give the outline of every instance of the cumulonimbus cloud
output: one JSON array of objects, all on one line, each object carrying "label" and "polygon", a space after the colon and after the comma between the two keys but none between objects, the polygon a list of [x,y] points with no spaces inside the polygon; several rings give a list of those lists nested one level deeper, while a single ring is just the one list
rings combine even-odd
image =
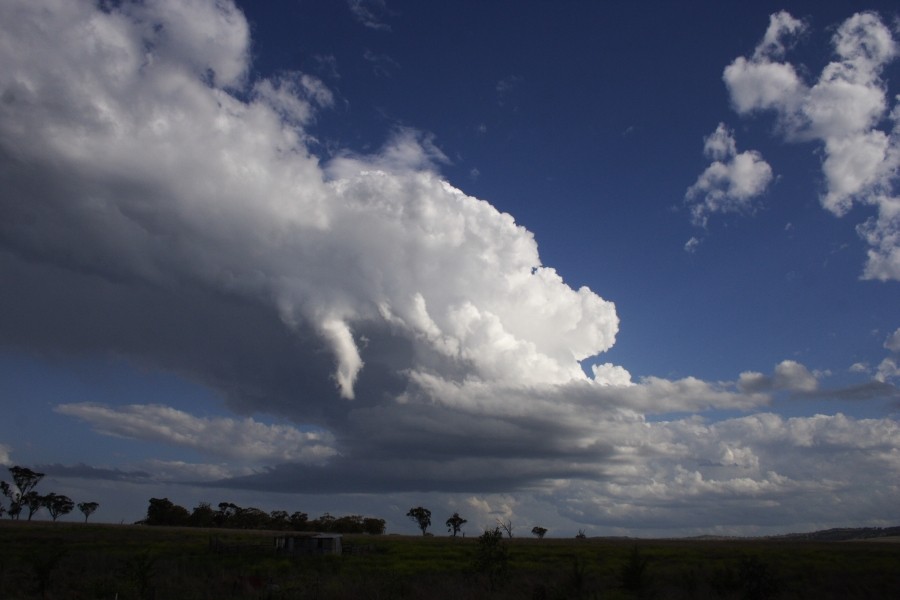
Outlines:
[{"label": "cumulonimbus cloud", "polygon": [[[289,326],[309,324],[337,359],[334,376],[342,397],[353,398],[355,381],[364,367],[355,330],[364,322],[380,322],[412,344],[467,366],[468,377],[562,382],[585,376],[577,362],[611,347],[618,323],[613,305],[586,288],[574,290],[540,260],[531,234],[487,203],[461,193],[428,168],[428,143],[407,133],[397,136],[375,157],[340,157],[324,165],[306,148],[304,128],[316,107],[331,100],[321,83],[305,75],[256,82],[248,101],[231,92],[248,73],[249,37],[244,17],[229,3],[152,2],[98,12],[92,5],[63,3],[48,13],[16,2],[5,7],[5,21],[19,24],[4,34],[4,103],[0,114],[4,175],[2,243],[12,252],[111,277],[135,278],[163,286],[198,284],[272,306]],[[216,28],[215,44],[198,44],[200,23]]]},{"label": "cumulonimbus cloud", "polygon": [[[11,0],[0,4],[0,40],[0,273],[14,293],[0,293],[0,328],[5,346],[61,353],[117,354],[143,366],[169,370],[219,391],[227,406],[242,414],[272,413],[292,420],[298,427],[277,427],[246,419],[200,418],[172,405],[111,405],[63,402],[59,409],[108,434],[202,450],[206,436],[215,456],[250,456],[272,468],[222,482],[227,486],[279,491],[364,492],[435,489],[468,493],[538,489],[549,496],[565,488],[571,512],[635,493],[662,515],[666,500],[735,494],[755,488],[782,500],[809,482],[785,470],[766,442],[796,451],[773,432],[784,428],[770,416],[715,427],[696,417],[674,419],[673,415],[713,409],[749,411],[770,404],[775,394],[813,386],[803,366],[785,363],[757,384],[648,377],[633,381],[626,369],[606,362],[586,374],[580,363],[612,347],[619,327],[615,306],[588,288],[571,288],[557,271],[541,262],[536,241],[513,217],[449,184],[437,170],[444,156],[427,134],[400,128],[372,155],[316,156],[311,132],[317,115],[333,101],[328,88],[307,74],[289,73],[262,80],[252,80],[250,28],[229,0],[123,2],[99,7],[90,2]],[[842,463],[841,477],[861,489],[896,468],[896,460],[879,445],[861,470]],[[896,447],[895,421],[816,421],[820,431],[878,431]],[[707,142],[709,156],[727,166],[741,155],[725,131]],[[156,462],[166,473],[232,473],[228,468]],[[722,444],[702,445],[691,437],[697,434]],[[777,85],[764,102],[782,98]]]}]

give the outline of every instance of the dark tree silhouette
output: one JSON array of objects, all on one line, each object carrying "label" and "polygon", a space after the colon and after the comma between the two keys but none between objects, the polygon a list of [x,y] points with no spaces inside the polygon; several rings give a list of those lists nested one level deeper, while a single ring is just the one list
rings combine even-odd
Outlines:
[{"label": "dark tree silhouette", "polygon": [[363,518],[363,526],[364,532],[373,535],[380,535],[384,534],[386,526],[386,521],[383,519],[372,517]]},{"label": "dark tree silhouette", "polygon": [[99,507],[99,503],[95,502],[80,502],[77,506],[80,511],[84,514],[85,518],[85,523],[87,523],[88,519]]},{"label": "dark tree silhouette", "polygon": [[289,519],[290,521],[291,528],[296,531],[302,531],[306,529],[308,525],[308,514],[301,511],[296,511],[291,514]]},{"label": "dark tree silhouette", "polygon": [[509,551],[503,540],[503,534],[499,526],[486,531],[478,539],[478,545],[474,559],[474,569],[486,577],[489,590],[492,592],[505,582],[508,576],[509,566]]},{"label": "dark tree silhouette", "polygon": [[[6,482],[0,482],[0,492],[10,500],[10,506],[7,512],[11,518],[18,519],[25,505],[32,506],[26,503],[26,499],[43,477],[44,473],[39,473],[25,467],[14,466],[9,468],[13,481],[13,487]],[[30,511],[29,520],[31,515],[35,511]]]},{"label": "dark tree silhouette", "polygon": [[53,521],[55,521],[61,516],[69,513],[74,509],[75,505],[71,498],[64,495],[59,495],[54,493],[50,493],[43,497],[44,505],[50,514]]},{"label": "dark tree silhouette", "polygon": [[270,528],[278,530],[285,530],[289,528],[289,515],[287,511],[281,510],[274,510],[270,512]]},{"label": "dark tree silhouette", "polygon": [[427,529],[431,524],[431,511],[423,507],[416,507],[410,509],[406,516],[413,520],[421,530],[423,535],[425,535]]},{"label": "dark tree silhouette", "polygon": [[177,526],[187,524],[190,514],[184,507],[174,504],[167,498],[160,499],[154,498],[150,498],[149,505],[146,518],[142,522],[147,525],[172,525]]},{"label": "dark tree silhouette", "polygon": [[463,518],[455,511],[452,516],[446,520],[446,524],[449,533],[450,531],[455,538],[467,520]]},{"label": "dark tree silhouette", "polygon": [[188,524],[194,527],[213,527],[214,525],[215,511],[213,510],[208,502],[202,502],[196,507],[195,507],[189,517]]},{"label": "dark tree silhouette", "polygon": [[543,539],[546,533],[547,533],[547,529],[539,526],[535,526],[532,530],[532,534],[536,536],[540,539]]},{"label": "dark tree silhouette", "polygon": [[28,508],[28,521],[31,521],[33,516],[43,505],[44,498],[33,489],[23,496],[21,500],[22,504]]}]

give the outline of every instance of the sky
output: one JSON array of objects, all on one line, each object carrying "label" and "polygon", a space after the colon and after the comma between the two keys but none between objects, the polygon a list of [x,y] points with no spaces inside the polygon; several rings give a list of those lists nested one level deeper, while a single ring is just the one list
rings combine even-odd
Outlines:
[{"label": "sky", "polygon": [[326,0],[120,0],[5,0],[0,12],[0,464],[26,466],[47,474],[38,488],[101,504],[92,520],[131,523],[144,517],[150,497],[166,497],[190,510],[201,502],[385,518],[389,533],[417,533],[405,512],[417,505],[431,509],[434,533],[457,511],[472,536],[502,519],[520,536],[541,525],[553,536],[756,535],[900,523],[900,17],[894,2],[677,2]]}]

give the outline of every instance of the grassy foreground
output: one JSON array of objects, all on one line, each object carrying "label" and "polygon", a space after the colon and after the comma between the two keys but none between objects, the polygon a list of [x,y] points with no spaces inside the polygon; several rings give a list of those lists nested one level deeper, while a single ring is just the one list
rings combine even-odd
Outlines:
[{"label": "grassy foreground", "polygon": [[[705,540],[515,539],[503,542],[508,561],[490,570],[475,560],[480,545],[475,538],[377,536],[345,536],[344,541],[359,552],[343,556],[286,558],[275,555],[271,545],[274,533],[88,524],[1,521],[0,526],[0,598],[97,599],[138,600],[248,598],[372,599],[391,598],[473,599],[482,598],[551,599],[578,598],[895,598],[900,588],[900,542],[818,542],[750,540]],[[214,536],[233,549],[229,552],[212,552],[209,540]]]}]

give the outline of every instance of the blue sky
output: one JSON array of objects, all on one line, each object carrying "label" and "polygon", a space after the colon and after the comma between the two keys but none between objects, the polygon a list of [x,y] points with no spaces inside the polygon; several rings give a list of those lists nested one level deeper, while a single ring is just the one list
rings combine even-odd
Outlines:
[{"label": "blue sky", "polygon": [[201,502],[385,517],[390,532],[416,532],[405,511],[426,504],[436,516],[460,511],[473,530],[509,518],[525,532],[538,523],[555,535],[762,534],[839,526],[890,525],[898,523],[900,311],[900,189],[900,20],[892,3],[459,2],[429,3],[394,0],[115,3],[48,1],[5,3],[0,10],[0,212],[0,461],[47,472],[43,487],[102,504],[95,519],[126,523],[142,518],[149,498],[166,496],[189,509]]}]

